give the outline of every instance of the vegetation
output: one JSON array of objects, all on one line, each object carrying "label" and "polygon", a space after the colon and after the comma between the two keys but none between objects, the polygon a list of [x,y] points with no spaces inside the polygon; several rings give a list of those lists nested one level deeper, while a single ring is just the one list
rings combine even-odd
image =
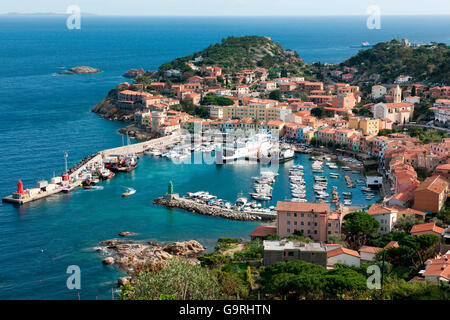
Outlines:
[{"label": "vegetation", "polygon": [[203,106],[197,106],[193,104],[192,99],[188,98],[186,98],[178,105],[170,107],[174,110],[183,112],[187,113],[196,117],[203,118],[205,119],[209,117],[209,112],[207,108]]},{"label": "vegetation", "polygon": [[253,69],[259,67],[263,67],[276,73],[296,75],[300,75],[314,77],[314,69],[305,63],[296,52],[284,50],[279,43],[276,43],[266,37],[254,36],[244,36],[242,37],[229,37],[216,44],[211,45],[202,51],[171,61],[160,66],[160,71],[164,71],[174,69],[189,73],[192,71],[186,62],[193,60],[198,57],[202,57],[204,59],[196,63],[197,66],[218,66],[223,68],[226,73],[240,72],[244,69]]},{"label": "vegetation", "polygon": [[427,81],[433,83],[450,83],[450,71],[448,62],[450,55],[449,47],[445,44],[434,44],[431,46],[425,46],[417,48],[403,47],[400,42],[396,40],[392,41],[378,44],[367,50],[362,50],[356,55],[343,62],[343,66],[357,67],[360,75],[360,79],[370,79],[371,75],[378,74],[381,82],[393,82],[399,75],[408,75],[413,77],[414,81]]},{"label": "vegetation", "polygon": [[269,98],[270,99],[280,101],[282,101],[282,95],[280,90],[275,90],[271,92],[270,91]]},{"label": "vegetation", "polygon": [[208,95],[205,96],[200,103],[202,105],[208,105],[223,106],[227,106],[235,104],[233,103],[235,102],[231,99],[225,97],[213,95],[208,94]]},{"label": "vegetation", "polygon": [[377,237],[377,233],[379,226],[378,221],[366,212],[356,212],[348,214],[344,217],[345,224],[344,229],[345,236],[350,248],[355,249],[359,249],[363,245],[371,238]]}]

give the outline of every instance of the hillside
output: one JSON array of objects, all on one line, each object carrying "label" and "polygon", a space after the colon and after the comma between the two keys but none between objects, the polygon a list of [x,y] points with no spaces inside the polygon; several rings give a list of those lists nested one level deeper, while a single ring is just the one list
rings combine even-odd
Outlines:
[{"label": "hillside", "polygon": [[289,50],[284,50],[279,43],[275,43],[270,39],[266,37],[254,36],[246,36],[242,37],[230,37],[223,39],[221,43],[211,45],[202,51],[171,61],[160,66],[159,70],[164,71],[174,69],[190,73],[193,71],[185,64],[200,56],[204,59],[194,64],[199,67],[204,66],[219,66],[223,68],[225,73],[230,73],[240,71],[247,68],[252,69],[259,67],[265,68],[273,72],[278,71],[284,74],[288,72],[292,75],[304,75],[309,76],[313,74],[312,68],[304,62],[297,52]]},{"label": "hillside", "polygon": [[437,44],[416,48],[404,47],[396,40],[392,40],[391,42],[379,43],[367,50],[362,50],[357,54],[342,63],[342,66],[356,67],[359,71],[359,76],[355,80],[364,81],[374,78],[374,75],[380,75],[379,81],[384,83],[388,82],[392,82],[400,75],[408,75],[413,77],[413,81],[420,82],[424,81],[435,84],[450,83],[450,71],[449,67],[450,49],[446,44]]}]

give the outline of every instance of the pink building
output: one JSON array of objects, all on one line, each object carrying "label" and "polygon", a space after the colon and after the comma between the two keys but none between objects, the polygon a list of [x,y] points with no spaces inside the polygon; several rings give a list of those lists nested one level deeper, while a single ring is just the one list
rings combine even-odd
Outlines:
[{"label": "pink building", "polygon": [[278,201],[276,209],[277,213],[277,231],[279,236],[283,238],[292,235],[297,231],[308,237],[312,238],[313,240],[323,242],[327,240],[328,234],[328,227],[330,211],[330,205],[326,203],[303,203]]}]

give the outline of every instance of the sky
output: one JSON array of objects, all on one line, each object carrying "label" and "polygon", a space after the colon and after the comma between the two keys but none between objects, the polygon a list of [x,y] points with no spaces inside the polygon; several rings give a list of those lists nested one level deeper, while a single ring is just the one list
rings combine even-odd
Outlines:
[{"label": "sky", "polygon": [[1,1],[0,14],[15,12],[20,13],[65,13],[70,5],[78,5],[82,12],[101,15],[154,16],[290,16],[313,16],[354,15],[367,15],[366,11],[370,5],[377,5],[384,15],[424,15],[445,14],[450,15],[450,0],[444,0],[306,0],[16,0],[14,1]]}]

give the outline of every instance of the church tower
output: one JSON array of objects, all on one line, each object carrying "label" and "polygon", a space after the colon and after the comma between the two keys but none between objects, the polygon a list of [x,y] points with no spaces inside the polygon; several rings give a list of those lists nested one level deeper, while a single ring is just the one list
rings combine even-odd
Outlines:
[{"label": "church tower", "polygon": [[393,102],[396,103],[400,103],[402,100],[402,92],[401,88],[397,85],[398,86],[394,89],[393,98]]}]

